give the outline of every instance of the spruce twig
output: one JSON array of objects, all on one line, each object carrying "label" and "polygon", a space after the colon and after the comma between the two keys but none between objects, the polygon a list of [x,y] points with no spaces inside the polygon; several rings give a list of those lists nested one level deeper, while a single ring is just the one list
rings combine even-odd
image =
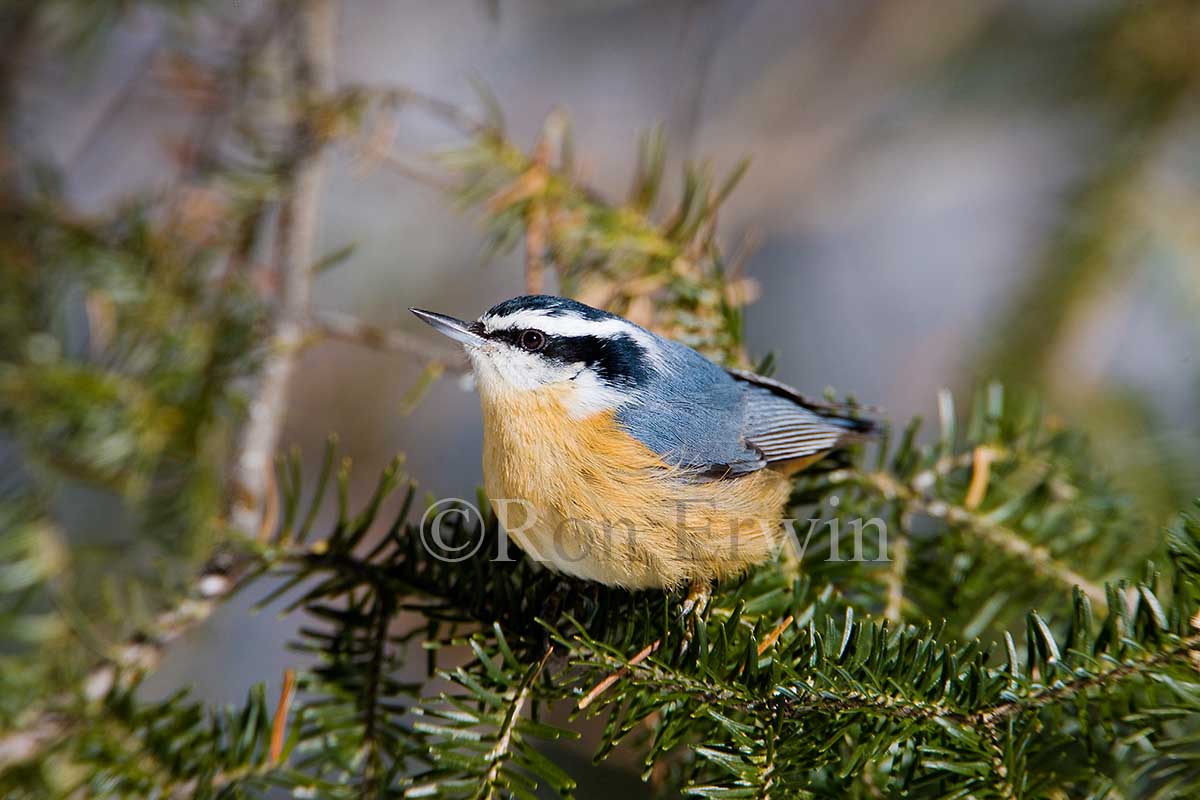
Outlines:
[{"label": "spruce twig", "polygon": [[528,668],[517,689],[516,695],[508,707],[495,744],[487,754],[486,759],[490,766],[476,795],[480,799],[494,797],[496,790],[497,779],[501,768],[510,755],[511,746],[516,726],[532,696],[533,688],[553,654],[553,647],[548,647],[540,659]]},{"label": "spruce twig", "polygon": [[1099,610],[1107,608],[1107,595],[1104,588],[1053,557],[1045,547],[1033,545],[1013,531],[963,507],[938,500],[928,500],[912,485],[905,485],[887,473],[842,471],[829,476],[830,483],[851,482],[877,492],[886,498],[900,500],[912,512],[943,520],[953,525],[964,527],[1009,557],[1029,564],[1037,573],[1067,589],[1078,586]]}]

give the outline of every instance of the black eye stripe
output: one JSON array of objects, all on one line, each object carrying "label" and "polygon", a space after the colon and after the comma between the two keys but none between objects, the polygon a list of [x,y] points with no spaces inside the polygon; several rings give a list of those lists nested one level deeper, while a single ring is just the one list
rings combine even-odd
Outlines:
[{"label": "black eye stripe", "polygon": [[[565,365],[582,364],[595,369],[600,378],[608,383],[630,385],[637,385],[647,380],[649,376],[646,353],[643,347],[630,336],[623,334],[608,336],[583,335],[571,336],[548,334],[533,328],[499,329],[489,334],[489,338],[501,341],[526,351],[535,350],[539,356]],[[527,336],[531,333],[539,334],[542,339],[540,347],[534,348],[527,347]]]},{"label": "black eye stripe", "polygon": [[531,329],[521,328],[507,328],[493,331],[485,336],[494,340],[498,340],[516,347],[520,347],[522,336]]}]

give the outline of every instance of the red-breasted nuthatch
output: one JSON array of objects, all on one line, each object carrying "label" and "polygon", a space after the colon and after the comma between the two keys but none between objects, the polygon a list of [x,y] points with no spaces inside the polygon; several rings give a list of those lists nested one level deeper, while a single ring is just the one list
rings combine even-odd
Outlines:
[{"label": "red-breasted nuthatch", "polygon": [[620,317],[565,298],[539,295],[518,297],[496,305],[472,323],[414,308],[412,313],[464,346],[473,367],[483,409],[483,468],[486,491],[509,536],[533,558],[567,574],[626,588],[694,586],[740,573],[772,556],[781,537],[780,522],[790,491],[786,476],[850,441],[860,440],[874,431],[873,423],[843,414],[837,407],[809,401],[788,386],[752,373],[721,368],[692,349],[652,333]]}]

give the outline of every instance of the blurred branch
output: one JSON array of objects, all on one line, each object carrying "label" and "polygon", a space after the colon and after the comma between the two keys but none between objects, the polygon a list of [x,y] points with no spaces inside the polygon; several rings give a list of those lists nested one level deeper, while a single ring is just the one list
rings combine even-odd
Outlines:
[{"label": "blurred branch", "polygon": [[212,78],[215,105],[202,114],[198,128],[186,146],[186,158],[179,176],[180,181],[185,183],[199,178],[219,161],[216,151],[223,135],[231,125],[232,119],[243,105],[251,82],[246,76],[254,69],[254,64],[262,55],[264,49],[285,25],[291,6],[285,3],[270,3],[259,16],[230,36],[233,42],[231,48],[232,56]]},{"label": "blurred branch", "polygon": [[[544,289],[544,273],[549,231],[549,217],[546,204],[534,196],[525,208],[525,288],[527,294],[541,294]],[[540,137],[531,155],[529,168],[526,174],[530,177],[530,183],[544,187],[551,164],[552,155],[562,151],[567,124],[563,111],[555,110],[547,117]]]},{"label": "blurred branch", "polygon": [[68,727],[66,720],[60,715],[46,713],[32,724],[20,730],[0,736],[0,772],[12,765],[19,764],[33,759],[45,748],[51,745],[65,733]]},{"label": "blurred branch", "polygon": [[1007,381],[1046,382],[1052,387],[1073,385],[1080,380],[1067,349],[1073,335],[1088,323],[1089,312],[1104,298],[1103,289],[1121,285],[1132,261],[1131,251],[1147,238],[1137,224],[1137,210],[1161,165],[1160,159],[1179,135],[1179,123],[1193,105],[1200,82],[1200,73],[1194,67],[1196,4],[1183,0],[1168,1],[1155,4],[1120,6],[1104,16],[1088,58],[1078,73],[1084,80],[1074,90],[1072,101],[1092,94],[1107,118],[1087,155],[1087,169],[1076,183],[1048,246],[1024,284],[993,326],[1003,336],[989,336],[981,372]]},{"label": "blurred branch", "polygon": [[[677,87],[672,102],[672,117],[678,121],[671,127],[681,132],[682,140],[681,144],[685,152],[690,151],[702,126],[706,94],[712,73],[716,67],[722,46],[735,37],[755,10],[754,3],[724,4],[701,1],[687,4],[681,9],[681,23],[672,63],[678,65],[674,83]],[[698,42],[690,55],[686,51],[694,35]]]},{"label": "blurred branch", "polygon": [[[218,557],[196,578],[189,596],[176,606],[157,615],[152,622],[120,646],[105,654],[105,661],[91,670],[81,683],[85,701],[94,702],[108,693],[121,672],[132,671],[140,674],[151,671],[158,666],[170,645],[193,627],[209,618],[219,603],[240,587],[239,579],[246,576],[244,568],[237,576],[229,573],[235,562],[225,557]],[[19,729],[0,735],[0,770],[35,757],[44,748],[51,746],[79,721],[56,711],[46,710],[39,713]],[[67,702],[69,698],[60,698],[50,705]]]},{"label": "blurred branch", "polygon": [[684,165],[682,190],[675,206],[661,216],[652,211],[662,190],[665,156],[662,137],[651,134],[643,140],[632,189],[624,202],[608,200],[581,181],[574,167],[565,118],[558,111],[550,116],[535,148],[527,152],[493,126],[461,148],[443,155],[443,163],[464,176],[459,201],[483,209],[494,250],[509,250],[523,243],[526,251],[526,287],[535,292],[542,284],[543,269],[552,264],[558,278],[558,292],[606,309],[693,347],[723,363],[747,365],[741,346],[741,307],[755,298],[757,290],[750,280],[731,281],[715,235],[717,212],[745,172],[749,162],[741,162],[719,180],[707,163]]},{"label": "blurred branch", "polygon": [[441,176],[427,172],[404,161],[392,153],[384,151],[374,151],[369,154],[369,158],[378,161],[392,171],[402,176],[447,193],[455,193],[459,188],[454,183]]},{"label": "blurred branch", "polygon": [[409,105],[420,107],[465,135],[478,136],[493,130],[494,126],[487,121],[478,118],[453,103],[428,95],[408,87],[391,86],[385,89],[368,88],[362,91],[381,100],[387,105],[397,110]]},{"label": "blurred branch", "polygon": [[886,590],[886,600],[883,614],[885,619],[897,623],[902,621],[903,617],[904,590],[907,577],[909,555],[909,513],[900,514],[901,523],[899,533],[889,541],[891,562],[884,578]]},{"label": "blurred branch", "polygon": [[438,362],[455,372],[465,372],[468,366],[460,353],[440,352],[438,348],[420,338],[401,331],[372,325],[350,315],[339,312],[318,310],[313,312],[310,318],[310,329],[324,338],[357,344],[368,348],[412,356],[422,363]]},{"label": "blurred branch", "polygon": [[415,104],[458,129],[471,141],[438,157],[445,168],[460,180],[431,175],[390,154],[393,123],[386,117],[368,137],[364,152],[410,178],[451,193],[462,205],[482,208],[494,250],[507,250],[523,244],[526,292],[545,291],[547,267],[556,271],[558,292],[621,314],[646,327],[690,345],[723,362],[745,366],[749,363],[741,347],[741,307],[757,298],[757,284],[738,275],[738,264],[723,257],[716,236],[718,211],[749,167],[746,159],[718,179],[708,163],[684,164],[679,202],[661,216],[653,212],[665,175],[665,139],[654,132],[642,140],[632,191],[624,201],[608,199],[581,179],[574,168],[567,116],[560,109],[551,112],[533,149],[519,147],[505,134],[501,112],[485,90],[480,90],[488,112],[481,120],[455,106],[404,87],[379,88],[363,87],[344,91],[338,103],[358,114],[379,114]]},{"label": "blurred branch", "polygon": [[0,115],[3,119],[0,123],[0,189],[10,179],[13,170],[19,166],[16,144],[13,140],[14,133],[11,112],[17,101],[16,78],[22,66],[23,58],[33,40],[31,34],[36,26],[39,10],[35,3],[4,4],[0,12]]},{"label": "blurred branch", "polygon": [[78,164],[91,150],[111,123],[123,117],[127,112],[127,106],[143,85],[145,76],[159,57],[161,43],[158,39],[145,46],[145,51],[117,91],[112,94],[102,111],[91,124],[72,152],[65,157],[64,163],[68,169]]},{"label": "blurred branch", "polygon": [[[308,315],[315,247],[317,210],[324,170],[321,154],[322,141],[314,133],[307,118],[296,120],[293,131],[296,158],[292,192],[281,209],[277,237],[277,268],[282,278],[279,305],[270,338],[270,349],[260,373],[257,389],[249,404],[249,414],[235,462],[229,523],[233,529],[252,536],[259,527],[260,510],[271,487],[274,452],[286,409],[287,391],[297,352],[302,344]],[[89,700],[105,696],[123,670],[146,673],[159,665],[169,644],[206,619],[222,600],[234,593],[249,572],[254,560],[247,554],[218,551],[194,581],[187,598],[157,616],[89,672],[82,684]],[[300,33],[303,44],[299,59],[296,88],[307,103],[332,90],[335,31],[335,6],[332,0],[307,0],[301,14]],[[22,729],[0,737],[0,767],[34,757],[43,747],[51,746],[73,722],[57,711],[44,711],[34,716]]]},{"label": "blurred branch", "polygon": [[[262,369],[256,393],[251,402],[241,450],[234,467],[233,502],[229,523],[233,528],[247,533],[256,529],[259,511],[268,487],[269,473],[286,409],[288,387],[298,351],[302,343],[310,305],[312,273],[308,266],[315,261],[316,218],[324,172],[319,141],[308,122],[302,120],[295,131],[296,145],[303,155],[295,171],[293,193],[281,209],[277,242],[277,271],[281,276],[280,306],[271,337],[270,352]],[[331,0],[308,0],[303,10],[301,27],[302,49],[298,71],[300,96],[308,103],[333,89],[333,56],[336,7]]]}]

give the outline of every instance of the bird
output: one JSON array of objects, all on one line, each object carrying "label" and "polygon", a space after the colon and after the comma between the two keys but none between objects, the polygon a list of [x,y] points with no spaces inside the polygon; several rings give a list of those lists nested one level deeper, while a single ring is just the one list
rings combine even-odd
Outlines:
[{"label": "bird", "polygon": [[412,307],[411,313],[465,347],[479,393],[483,420],[483,471],[485,492],[507,536],[532,558],[561,573],[615,587],[674,590],[688,586],[688,605],[706,601],[713,582],[740,575],[778,553],[791,475],[837,449],[872,437],[878,425],[843,406],[810,400],[783,383],[751,372],[719,366],[688,346],[656,334],[624,318],[568,298],[549,295],[523,295],[498,303],[472,322]]}]

